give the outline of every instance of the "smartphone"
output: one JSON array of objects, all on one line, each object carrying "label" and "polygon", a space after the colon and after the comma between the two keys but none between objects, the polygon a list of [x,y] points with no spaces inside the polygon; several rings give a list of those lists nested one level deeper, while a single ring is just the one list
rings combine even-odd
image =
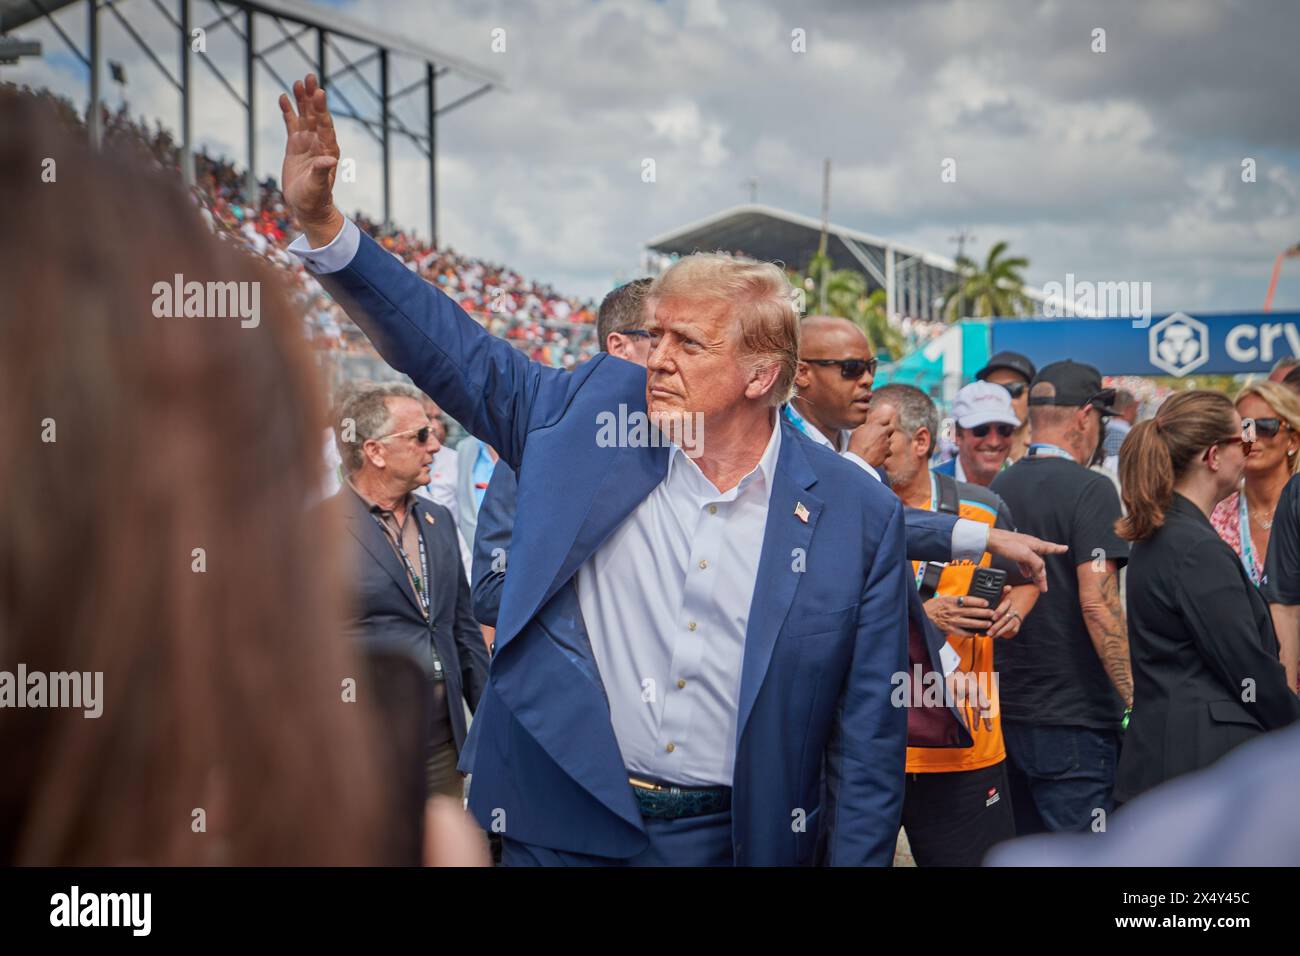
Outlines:
[{"label": "smartphone", "polygon": [[1007,571],[988,567],[977,567],[974,573],[966,596],[977,597],[987,600],[989,609],[996,609],[1001,602],[1003,590],[1007,577]]}]

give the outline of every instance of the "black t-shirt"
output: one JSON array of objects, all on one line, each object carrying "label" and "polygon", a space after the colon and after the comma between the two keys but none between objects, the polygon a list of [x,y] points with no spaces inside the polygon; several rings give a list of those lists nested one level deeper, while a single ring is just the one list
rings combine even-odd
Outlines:
[{"label": "black t-shirt", "polygon": [[1128,560],[1129,545],[1115,534],[1114,525],[1122,513],[1116,489],[1109,478],[1060,457],[1027,456],[997,476],[990,487],[1005,500],[1014,516],[1018,531],[1070,547],[1066,553],[1045,557],[1049,590],[1040,596],[1015,638],[995,641],[995,658],[1002,715],[1009,721],[1043,725],[1064,725],[1118,730],[1124,708],[1098,656],[1082,616],[1076,567],[1092,563],[1100,555],[1123,566]]},{"label": "black t-shirt", "polygon": [[1300,605],[1300,475],[1295,475],[1286,484],[1276,508],[1260,590],[1267,602],[1285,605]]}]

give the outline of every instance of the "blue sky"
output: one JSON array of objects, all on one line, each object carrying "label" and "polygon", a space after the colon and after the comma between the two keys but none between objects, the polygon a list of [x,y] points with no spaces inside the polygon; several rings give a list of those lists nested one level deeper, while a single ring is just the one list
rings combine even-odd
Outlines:
[{"label": "blue sky", "polygon": [[[1150,280],[1155,311],[1255,309],[1262,303],[1274,255],[1300,239],[1300,59],[1294,54],[1300,7],[1283,0],[1148,0],[1142,3],[1009,0],[857,3],[700,0],[532,0],[526,1],[336,0],[325,5],[502,72],[509,85],[448,116],[439,127],[441,226],[444,241],[570,291],[594,296],[636,273],[644,239],[747,199],[747,179],[758,178],[759,201],[817,216],[822,159],[833,159],[832,219],[951,256],[953,233],[968,227],[976,255],[1001,238],[1030,260],[1030,282]],[[104,16],[105,57],[125,62],[132,110],[177,126],[177,98],[111,17]],[[216,152],[244,156],[243,115],[206,69],[196,67],[195,136]],[[4,79],[48,85],[84,102],[84,72],[46,25],[18,31],[45,43],[47,62],[0,69]],[[398,145],[393,169],[395,217],[423,232],[427,226],[424,162],[413,149]],[[340,206],[379,212],[378,150],[358,126],[344,123],[344,153],[356,156],[359,182],[340,189]],[[283,140],[273,79],[259,75],[259,173],[276,174]],[[152,6],[137,0],[129,5],[134,23],[166,52],[176,43]],[[207,53],[242,88],[237,39],[214,30]],[[1300,259],[1286,264],[1274,308],[1300,308]],[[282,50],[272,64],[286,78],[306,71],[293,50]],[[72,37],[84,37],[83,12],[76,8],[57,15]],[[399,114],[415,127],[423,104],[417,95]],[[939,181],[945,158],[956,160],[957,182]],[[355,81],[338,88],[358,104],[367,96]],[[397,63],[395,85],[415,77],[412,64]],[[644,158],[656,160],[656,182],[641,181]],[[1256,162],[1256,182],[1241,182],[1241,162]],[[505,29],[506,51],[491,50],[492,30]],[[794,30],[805,31],[806,52],[791,50]],[[1106,52],[1094,52],[1096,29],[1105,29]],[[104,77],[110,103],[122,92]]]}]

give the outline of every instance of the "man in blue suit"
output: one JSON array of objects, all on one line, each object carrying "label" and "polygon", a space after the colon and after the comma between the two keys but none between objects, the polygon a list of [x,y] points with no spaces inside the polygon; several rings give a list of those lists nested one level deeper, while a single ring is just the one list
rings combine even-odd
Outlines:
[{"label": "man in blue suit", "polygon": [[821,835],[829,864],[889,864],[898,828],[908,730],[938,746],[967,745],[970,737],[948,707],[903,708],[895,691],[912,641],[925,642],[906,622],[914,591],[904,553],[904,520],[897,498],[851,463],[805,438],[776,413],[790,394],[797,362],[798,322],[781,269],[714,256],[688,256],[650,288],[652,348],[646,369],[602,354],[569,374],[530,362],[363,234],[332,205],[332,177],[339,153],[324,94],[311,76],[280,102],[289,134],[282,179],[286,198],[306,232],[293,247],[387,358],[518,472],[520,491],[510,559],[519,572],[505,577],[489,680],[470,733],[471,810],[482,825],[502,834],[505,864],[797,864],[811,862]]},{"label": "man in blue suit", "polygon": [[[847,359],[820,360],[821,365],[860,365],[854,376],[839,373],[820,380],[814,376],[819,369],[801,353],[797,378],[798,398],[783,407],[782,414],[807,437],[839,452],[877,480],[886,480],[877,466],[883,465],[885,454],[870,462],[865,447],[871,442],[851,443],[839,423],[857,427],[867,419],[861,398],[869,395],[874,376],[874,357],[866,337],[847,320],[815,315],[801,322],[800,347],[850,354]],[[483,501],[473,548],[471,583],[476,618],[483,624],[495,626],[506,570],[516,511],[517,478],[513,469],[499,461],[494,469]],[[907,507],[905,514],[908,559],[917,561],[940,562],[978,557],[985,548],[1000,556],[1023,559],[1025,540],[986,525]],[[634,282],[608,293],[598,313],[598,338],[604,351],[644,366],[650,351],[636,338],[645,316],[627,309]],[[945,639],[936,632],[931,636],[935,660]],[[922,614],[918,624],[932,632],[927,616]]]}]

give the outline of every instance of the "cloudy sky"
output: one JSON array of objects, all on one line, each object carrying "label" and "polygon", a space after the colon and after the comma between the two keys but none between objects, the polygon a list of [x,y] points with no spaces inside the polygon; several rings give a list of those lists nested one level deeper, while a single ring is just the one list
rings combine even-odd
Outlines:
[{"label": "cloudy sky", "polygon": [[[1155,0],[1081,3],[1056,0],[853,2],[849,0],[334,0],[321,6],[421,41],[504,75],[507,85],[446,116],[439,124],[442,241],[575,293],[595,295],[637,272],[645,239],[744,201],[754,177],[761,202],[813,216],[819,215],[822,160],[833,159],[832,220],[952,256],[954,233],[969,228],[977,256],[1001,238],[1029,259],[1031,284],[1077,279],[1151,281],[1155,312],[1258,309],[1275,255],[1300,240],[1299,6],[1291,0]],[[126,64],[131,109],[176,127],[179,100],[111,16],[104,14],[105,57]],[[210,150],[243,158],[246,149],[240,108],[206,69],[196,66],[195,136]],[[49,86],[85,102],[85,71],[46,25],[17,31],[45,42],[46,60],[0,69],[0,78]],[[358,124],[340,122],[344,153],[357,158],[358,182],[338,190],[342,208],[380,212],[378,149]],[[393,166],[395,220],[428,232],[426,171],[414,147],[398,145]],[[259,173],[277,175],[283,140],[273,78],[259,74]],[[134,24],[166,52],[177,42],[150,3],[126,0]],[[207,54],[242,88],[238,38],[214,29]],[[1274,308],[1300,308],[1300,259],[1286,263]],[[287,46],[271,59],[282,77],[302,75],[307,65]],[[416,93],[397,113],[413,129],[422,129],[422,96]],[[79,5],[57,15],[72,36],[85,37],[84,14]],[[361,109],[375,108],[359,82],[337,87]],[[396,63],[394,88],[417,77],[414,63]],[[439,94],[444,103],[470,87],[449,78]],[[210,4],[194,0],[196,23],[214,20]],[[941,164],[955,159],[957,182],[941,182]],[[642,160],[655,159],[655,183],[642,182]],[[280,37],[270,21],[258,21],[263,43]],[[1242,182],[1245,159],[1254,159],[1255,182]],[[792,48],[797,29],[806,39],[803,53]],[[105,79],[111,103],[123,92]]]}]

